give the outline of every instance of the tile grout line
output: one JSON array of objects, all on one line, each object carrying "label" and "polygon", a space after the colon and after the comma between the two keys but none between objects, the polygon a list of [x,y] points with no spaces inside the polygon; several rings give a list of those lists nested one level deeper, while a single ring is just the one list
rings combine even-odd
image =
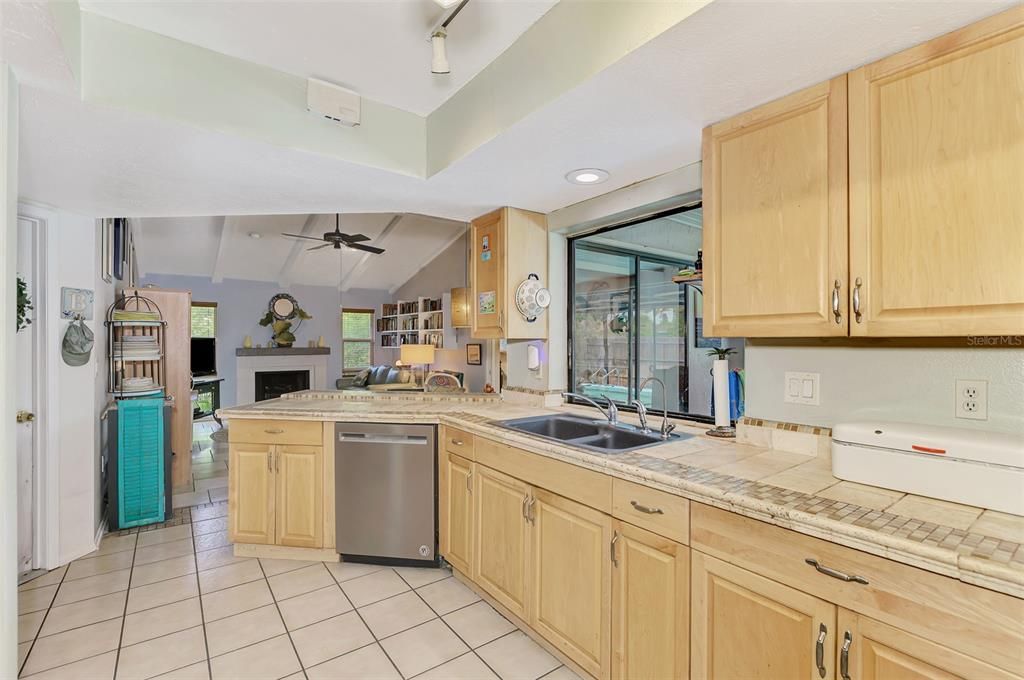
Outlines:
[{"label": "tile grout line", "polygon": [[118,644],[116,652],[113,677],[116,678],[120,659],[121,648],[124,636],[124,631],[131,591],[131,581],[134,570],[136,557],[138,550],[138,535],[136,532],[135,546],[132,556],[132,561],[129,572],[128,585],[125,594],[124,610],[122,615],[121,624],[121,628],[118,639]]},{"label": "tile grout line", "polygon": [[256,562],[270,592],[273,604],[278,614],[281,624],[284,629],[300,667],[303,677],[309,680],[305,670],[305,666],[299,653],[279,607],[276,596],[260,561],[257,557]]},{"label": "tile grout line", "polygon": [[[18,667],[18,676],[19,678],[32,653],[45,623],[53,606],[53,602],[58,594],[66,576],[70,565],[68,565],[65,570],[50,600],[50,604],[45,608],[45,612],[39,627],[34,635],[24,660]],[[27,612],[31,614],[36,612]]]},{"label": "tile grout line", "polygon": [[[400,670],[397,665],[380,642],[376,634],[368,624],[359,611],[359,608],[351,600],[348,595],[341,586],[341,582],[338,582],[331,571],[327,567],[326,563],[322,563],[325,570],[327,570],[332,579],[334,579],[342,593],[353,607],[353,611],[360,620],[360,621],[370,634],[374,642],[391,664],[395,671],[401,678],[405,678],[404,674]],[[384,569],[388,569],[397,576],[405,584],[405,580],[392,568],[388,567],[384,567],[384,568],[373,573],[378,573]],[[345,655],[343,654],[333,658],[338,658]],[[345,654],[352,652],[357,650],[351,650]],[[348,579],[352,581],[357,579]],[[367,574],[368,576],[372,574]]]},{"label": "tile grout line", "polygon": [[195,550],[195,538],[194,530],[191,526],[194,523],[190,512],[190,530],[192,531],[193,545],[193,560],[196,568],[195,575],[197,591],[197,596],[199,600],[200,612],[200,622],[202,626],[207,669],[208,675],[212,680],[212,662],[210,657],[209,644],[207,635],[205,615],[202,598],[202,590],[199,578],[198,556]]}]

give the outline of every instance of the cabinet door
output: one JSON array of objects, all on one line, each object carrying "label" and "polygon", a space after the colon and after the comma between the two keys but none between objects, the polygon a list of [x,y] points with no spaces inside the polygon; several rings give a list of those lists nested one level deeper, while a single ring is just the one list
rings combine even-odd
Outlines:
[{"label": "cabinet door", "polygon": [[275,540],[275,495],[273,465],[273,444],[232,443],[229,448],[229,538],[234,543],[273,544]]},{"label": "cabinet door", "polygon": [[467,575],[472,575],[473,516],[472,497],[473,475],[472,464],[459,456],[449,453],[444,455],[446,460],[446,472],[445,477],[447,504],[444,518],[442,519],[446,560],[455,568]]},{"label": "cabinet door", "polygon": [[645,678],[686,679],[689,675],[689,549],[673,541],[622,522],[616,522],[614,528],[612,610],[612,679],[619,680]]},{"label": "cabinet door", "polygon": [[611,585],[611,518],[593,509],[540,489],[534,489],[535,499],[528,508],[532,534],[531,585],[531,626],[589,673],[599,678],[608,678],[610,673]]},{"label": "cabinet door", "polygon": [[285,546],[323,548],[323,448],[318,446],[276,445],[274,453],[277,488],[277,526],[276,543]]},{"label": "cabinet door", "polygon": [[705,336],[737,337],[845,336],[848,332],[846,305],[847,269],[847,127],[846,79],[843,75],[704,129],[703,145],[704,271],[704,306]]},{"label": "cabinet door", "polygon": [[472,328],[471,332],[472,338],[504,338],[505,304],[505,233],[505,209],[500,209],[474,220],[471,224],[471,254],[472,286],[470,298]]},{"label": "cabinet door", "polygon": [[[835,677],[836,608],[833,604],[692,550],[691,677],[730,680],[735,678],[773,680],[784,678],[795,680],[827,680]],[[825,673],[819,672],[818,657]]]},{"label": "cabinet door", "polygon": [[1024,119],[1019,102],[1024,101],[1024,10],[1018,7],[850,73],[850,275],[862,314],[850,324],[853,336],[944,336],[1024,334],[1024,199]]},{"label": "cabinet door", "polygon": [[515,615],[525,620],[527,616],[527,565],[528,549],[525,505],[530,489],[525,483],[486,467],[475,465],[473,479],[473,491],[475,506],[473,545],[475,552],[473,569],[479,585]]},{"label": "cabinet door", "polygon": [[985,678],[995,680],[1008,680],[1013,676],[984,662],[961,654],[933,642],[845,609],[839,609],[837,652],[839,659],[839,677],[852,680],[888,680],[896,677],[902,680],[953,680],[963,678]]}]

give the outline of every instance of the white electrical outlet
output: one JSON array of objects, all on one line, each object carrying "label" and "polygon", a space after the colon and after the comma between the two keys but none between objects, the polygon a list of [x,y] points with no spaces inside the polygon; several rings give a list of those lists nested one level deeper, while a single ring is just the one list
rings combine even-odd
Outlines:
[{"label": "white electrical outlet", "polygon": [[957,379],[955,383],[955,417],[964,419],[987,420],[987,381],[981,380],[963,380]]},{"label": "white electrical outlet", "polygon": [[785,372],[784,379],[784,402],[808,405],[820,405],[820,373]]}]

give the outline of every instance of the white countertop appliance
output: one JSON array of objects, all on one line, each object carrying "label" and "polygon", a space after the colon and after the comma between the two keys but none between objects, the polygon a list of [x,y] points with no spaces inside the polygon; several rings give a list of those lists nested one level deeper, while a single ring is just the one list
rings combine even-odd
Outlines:
[{"label": "white countertop appliance", "polygon": [[[864,421],[837,424],[832,431],[832,472],[841,479],[1024,516],[1024,436],[958,428],[905,423]],[[942,524],[942,517],[935,517],[936,523]]]}]

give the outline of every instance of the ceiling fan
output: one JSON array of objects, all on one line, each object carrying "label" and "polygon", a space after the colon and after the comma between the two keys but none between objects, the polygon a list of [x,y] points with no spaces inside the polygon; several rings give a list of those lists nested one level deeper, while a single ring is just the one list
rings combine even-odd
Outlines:
[{"label": "ceiling fan", "polygon": [[368,236],[361,234],[350,235],[340,232],[340,214],[336,214],[336,227],[334,231],[324,233],[321,239],[303,235],[284,233],[283,236],[293,238],[320,241],[325,241],[323,245],[308,248],[307,251],[313,251],[332,246],[336,249],[340,249],[344,246],[351,249],[359,250],[375,254],[381,254],[386,251],[381,248],[361,243],[370,240]]}]

